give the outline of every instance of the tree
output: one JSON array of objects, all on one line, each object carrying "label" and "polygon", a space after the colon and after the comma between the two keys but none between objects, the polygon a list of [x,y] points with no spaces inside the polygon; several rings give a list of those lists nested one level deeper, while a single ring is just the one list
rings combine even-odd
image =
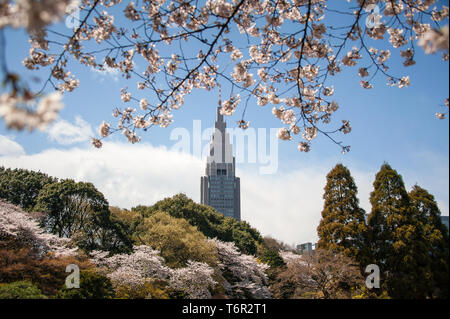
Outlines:
[{"label": "tree", "polygon": [[[440,5],[435,8],[435,1],[380,1],[358,0],[356,4],[338,4],[334,1],[314,0],[275,1],[271,0],[145,1],[138,7],[132,2],[100,0],[92,1],[84,0],[74,13],[80,16],[68,22],[73,31],[69,34],[60,31],[53,23],[61,20],[73,5],[71,0],[57,1],[34,1],[24,2],[2,1],[0,5],[0,31],[8,27],[25,28],[30,35],[31,45],[30,53],[22,63],[30,70],[44,69],[49,76],[34,90],[15,73],[9,71],[6,59],[2,53],[0,66],[8,92],[0,96],[0,114],[9,128],[22,129],[43,128],[56,118],[62,106],[61,93],[73,91],[80,83],[71,72],[72,60],[99,70],[118,70],[124,78],[137,81],[138,94],[122,87],[121,100],[131,106],[114,110],[117,126],[104,122],[100,127],[101,139],[119,130],[132,144],[140,141],[137,131],[156,126],[166,127],[172,123],[172,111],[183,106],[185,96],[197,89],[211,90],[221,86],[229,92],[223,102],[221,112],[225,115],[233,114],[241,101],[252,99],[260,106],[273,105],[272,113],[284,124],[277,135],[284,140],[290,140],[297,134],[299,151],[309,151],[313,139],[322,134],[338,145],[345,153],[350,147],[337,141],[333,134],[351,132],[350,123],[346,120],[330,129],[323,127],[331,122],[333,113],[338,109],[338,103],[331,98],[334,92],[332,78],[346,67],[361,65],[358,71],[361,87],[371,89],[374,75],[381,74],[387,79],[388,85],[402,88],[410,84],[409,76],[391,74],[388,62],[392,52],[386,48],[385,35],[393,49],[399,49],[405,68],[415,64],[415,41],[428,54],[443,50],[443,59],[448,61],[448,26],[442,28],[441,21],[448,21],[448,7]],[[237,123],[242,128],[248,128],[249,122],[244,118],[247,102],[242,108],[242,119]],[[40,98],[37,110],[23,106]],[[101,148],[101,140],[93,137],[92,143]],[[144,72],[137,71],[136,64],[147,66]],[[383,21],[375,8],[382,7]],[[1,31],[2,48],[7,40]],[[59,93],[42,94],[53,89]],[[327,26],[326,21],[334,21],[335,25]],[[113,17],[123,13],[125,17],[118,19]],[[446,117],[444,113],[437,113],[438,118]]]},{"label": "tree", "polygon": [[225,280],[223,284],[227,295],[232,298],[261,299],[271,298],[271,294],[267,286],[268,284],[267,277],[265,272],[269,267],[268,265],[258,262],[253,256],[242,254],[239,252],[234,243],[222,242],[216,238],[209,240],[216,245],[220,263],[219,267]]},{"label": "tree", "polygon": [[425,292],[422,284],[429,279],[427,273],[427,263],[422,263],[427,253],[424,249],[420,234],[421,226],[412,211],[409,197],[407,193],[401,176],[385,162],[377,174],[374,183],[374,190],[370,196],[372,210],[368,218],[368,243],[372,261],[380,267],[382,289],[386,289],[392,298],[417,298],[424,297]]},{"label": "tree", "polygon": [[121,209],[117,207],[111,206],[109,208],[111,214],[111,218],[120,222],[126,229],[126,233],[129,234],[133,234],[136,230],[138,226],[142,223],[143,217],[140,213],[136,211],[132,211],[125,209]]},{"label": "tree", "polygon": [[114,297],[114,291],[111,283],[109,279],[103,275],[98,273],[94,270],[80,271],[80,284],[79,288],[70,288],[64,287],[60,290],[56,296],[56,298],[63,299],[110,299]]},{"label": "tree", "polygon": [[171,280],[171,286],[173,289],[186,292],[189,299],[209,299],[212,297],[211,292],[218,283],[213,279],[214,269],[209,266],[205,263],[200,262],[188,261],[187,267],[176,269],[172,271]]},{"label": "tree", "polygon": [[449,274],[449,239],[448,230],[444,224],[442,224],[440,216],[441,214],[433,195],[426,190],[417,185],[415,185],[409,194],[413,211],[414,217],[420,224],[421,244],[424,245],[427,253],[416,257],[421,259],[420,264],[428,264],[430,276],[424,288],[428,290],[428,297],[448,298]]},{"label": "tree", "polygon": [[361,275],[356,262],[340,253],[334,253],[328,250],[319,249],[313,254],[308,254],[288,259],[287,268],[279,274],[277,281],[272,288],[277,298],[322,298],[326,299],[347,298],[352,297],[354,291],[360,287],[363,283],[363,279]]},{"label": "tree", "polygon": [[20,281],[7,284],[0,284],[0,299],[46,299],[47,297],[43,295],[39,288],[35,285],[29,282],[25,281]]},{"label": "tree", "polygon": [[359,201],[357,197],[357,188],[351,175],[349,170],[341,164],[337,164],[327,175],[327,183],[325,187],[324,200],[324,208],[322,212],[322,218],[317,229],[319,238],[318,247],[320,248],[342,253],[346,256],[359,259],[360,253],[364,246],[363,242],[365,230],[365,211],[359,207]]},{"label": "tree", "polygon": [[91,257],[91,262],[101,269],[102,272],[110,279],[114,289],[118,298],[144,298],[148,297],[150,292],[149,288],[153,287],[152,283],[161,281],[167,283],[170,275],[170,268],[164,265],[164,259],[158,255],[159,251],[155,250],[150,247],[143,245],[133,247],[133,252],[130,254],[116,254],[112,256],[108,256],[108,252],[102,251],[94,251],[90,253]]},{"label": "tree", "polygon": [[98,251],[92,252],[92,262],[102,269],[111,281],[116,292],[116,297],[121,298],[167,298],[170,296],[194,298],[211,298],[210,291],[216,283],[213,278],[214,269],[205,263],[188,261],[187,267],[172,269],[166,266],[162,257],[158,255],[159,251],[155,250],[148,246],[141,245],[135,246],[131,254],[117,254],[113,256],[107,257],[107,252],[102,252]]},{"label": "tree", "polygon": [[68,256],[75,255],[76,253],[74,248],[70,247],[70,241],[66,238],[61,238],[52,234],[46,233],[44,229],[40,228],[38,222],[18,207],[4,201],[0,199],[0,240],[4,240],[16,242],[20,244],[19,248],[25,246],[31,249],[35,256],[41,256],[51,252],[55,255]]},{"label": "tree", "polygon": [[68,179],[56,183],[48,184],[40,191],[35,208],[35,210],[46,213],[42,221],[42,226],[48,231],[61,237],[71,238],[77,242],[80,247],[87,250],[102,249],[108,250],[112,252],[126,251],[131,248],[131,241],[123,230],[125,230],[119,221],[114,222],[110,217],[109,206],[107,201],[102,194],[95,188],[93,184],[80,182],[76,183],[72,180]]},{"label": "tree", "polygon": [[212,238],[216,237],[223,241],[234,242],[241,251],[246,254],[256,254],[258,245],[262,242],[262,237],[258,231],[250,226],[246,221],[238,221],[230,217],[226,217],[222,214],[215,211],[212,207],[198,204],[183,194],[178,194],[170,198],[166,198],[149,207],[143,206],[139,206],[132,208],[131,212],[140,212],[144,217],[148,217],[156,212],[161,211],[165,212],[176,218],[182,218],[186,220],[193,226],[197,227],[197,229],[207,237]]},{"label": "tree", "polygon": [[273,268],[277,268],[285,266],[285,263],[280,255],[278,251],[270,249],[262,249],[262,252],[260,253],[259,260],[264,263],[269,265],[269,266]]},{"label": "tree", "polygon": [[47,184],[56,182],[58,180],[43,173],[20,169],[5,169],[4,167],[0,167],[0,197],[12,203],[12,204],[21,206],[24,210],[30,210],[35,206],[38,195],[41,189]]},{"label": "tree", "polygon": [[175,218],[164,212],[156,212],[150,216],[144,219],[137,229],[133,236],[136,242],[141,245],[147,245],[158,250],[168,266],[175,268],[183,267],[187,265],[189,260],[199,262],[203,262],[215,267],[217,263],[217,255],[214,245],[208,242],[206,237],[198,231],[196,227],[190,225],[186,220],[179,218]]}]

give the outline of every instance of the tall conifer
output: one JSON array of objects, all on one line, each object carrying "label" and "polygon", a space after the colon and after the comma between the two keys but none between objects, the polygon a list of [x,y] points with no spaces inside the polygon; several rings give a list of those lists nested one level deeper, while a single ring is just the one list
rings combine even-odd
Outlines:
[{"label": "tall conifer", "polygon": [[410,205],[410,201],[402,177],[385,162],[377,174],[374,183],[374,190],[371,194],[370,199],[373,208],[368,218],[368,235],[367,242],[370,249],[372,261],[380,267],[382,289],[386,289],[392,298],[412,298],[421,297],[416,290],[425,274],[422,267],[417,267],[420,263],[418,256],[423,249],[420,244],[418,228]]},{"label": "tall conifer", "polygon": [[415,185],[409,194],[414,216],[420,226],[421,241],[420,246],[424,248],[417,252],[421,252],[426,249],[425,253],[417,257],[420,261],[422,265],[426,266],[429,273],[426,279],[428,279],[423,285],[424,289],[428,289],[427,294],[428,297],[448,298],[449,274],[449,239],[448,230],[441,220],[441,213],[433,196],[426,190],[417,185]]},{"label": "tall conifer", "polygon": [[342,164],[338,164],[327,174],[327,182],[323,197],[325,201],[320,224],[317,229],[319,238],[318,247],[342,253],[348,257],[359,258],[365,227],[365,213],[363,209],[359,207],[359,201],[357,197],[357,188],[351,175],[349,170]]}]

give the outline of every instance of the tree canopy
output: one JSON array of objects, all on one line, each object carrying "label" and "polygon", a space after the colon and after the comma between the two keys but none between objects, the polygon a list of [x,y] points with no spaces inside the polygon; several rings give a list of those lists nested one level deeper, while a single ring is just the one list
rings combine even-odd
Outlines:
[{"label": "tree canopy", "polygon": [[166,198],[157,202],[151,206],[139,206],[132,208],[131,212],[139,212],[145,217],[149,217],[156,212],[161,211],[165,212],[176,218],[183,218],[188,221],[191,225],[196,227],[201,233],[210,238],[217,238],[223,241],[234,242],[241,252],[248,254],[256,254],[257,250],[257,244],[262,242],[262,237],[258,231],[250,226],[246,221],[238,221],[233,218],[225,216],[215,211],[212,207],[195,203],[194,201],[183,194],[178,194],[170,198]]},{"label": "tree canopy", "polygon": [[43,227],[52,233],[56,234],[61,237],[69,237],[74,239],[80,247],[87,250],[100,249],[112,251],[120,251],[130,249],[131,242],[119,221],[115,221],[110,218],[109,206],[107,201],[101,193],[90,183],[79,182],[77,183],[72,180],[63,180],[59,182],[48,184],[40,191],[35,208],[38,211],[45,213],[42,222]]},{"label": "tree canopy", "polygon": [[180,218],[175,218],[164,212],[154,212],[151,216],[144,219],[133,234],[133,237],[137,244],[146,245],[158,250],[168,266],[175,267],[183,267],[187,265],[188,260],[204,262],[210,265],[217,265],[218,259],[214,245],[208,243],[206,237],[184,219]]},{"label": "tree canopy", "polygon": [[49,176],[46,174],[39,172],[21,169],[13,169],[0,167],[0,197],[12,203],[13,204],[21,206],[25,210],[32,210],[36,204],[36,200],[41,189],[47,184],[55,182],[57,179]]},{"label": "tree canopy", "polygon": [[324,208],[322,212],[322,218],[317,229],[319,238],[318,247],[342,253],[346,256],[354,258],[359,257],[359,254],[364,245],[365,223],[365,211],[359,205],[359,201],[357,197],[357,187],[348,169],[341,164],[337,164],[327,175],[327,183],[325,187],[324,200]]}]

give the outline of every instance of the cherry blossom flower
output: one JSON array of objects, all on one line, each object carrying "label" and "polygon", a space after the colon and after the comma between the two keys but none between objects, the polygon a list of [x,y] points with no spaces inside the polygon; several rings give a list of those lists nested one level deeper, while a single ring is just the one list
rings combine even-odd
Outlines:
[{"label": "cherry blossom flower", "polygon": [[[114,132],[121,132],[130,143],[140,142],[139,130],[146,130],[153,126],[167,127],[172,123],[175,111],[184,105],[185,97],[197,89],[212,90],[223,82],[230,83],[230,97],[221,104],[221,114],[226,115],[236,114],[241,100],[261,106],[272,104],[274,115],[296,135],[300,132],[295,122],[317,126],[318,131],[340,146],[322,127],[331,122],[338,107],[337,102],[326,100],[335,93],[331,80],[341,72],[342,65],[350,67],[365,63],[358,71],[360,77],[376,76],[386,76],[389,86],[406,87],[411,82],[408,76],[401,77],[391,74],[390,47],[399,49],[405,67],[415,65],[414,40],[429,54],[441,51],[443,60],[449,59],[448,22],[448,6],[429,1],[414,3],[403,1],[383,2],[383,15],[392,19],[385,22],[378,18],[375,26],[365,28],[366,38],[361,28],[367,2],[358,0],[355,7],[345,7],[349,12],[325,10],[329,3],[324,0],[262,1],[209,0],[200,2],[161,0],[125,3],[116,16],[107,11],[123,2],[119,0],[82,1],[82,16],[70,34],[65,36],[52,28],[76,2],[71,0],[19,0],[15,1],[0,1],[0,30],[7,27],[24,28],[30,36],[30,49],[22,64],[31,71],[47,72],[49,77],[38,94],[31,92],[25,84],[11,73],[5,74],[7,92],[0,95],[0,114],[8,127],[20,130],[25,129],[43,128],[55,118],[62,106],[60,98],[46,93],[53,89],[64,95],[78,88],[81,82],[71,72],[72,60],[95,70],[111,69],[123,76],[125,80],[136,80],[138,93],[121,89],[120,99],[131,106],[123,110],[115,109],[112,114],[117,122],[106,129],[103,121],[99,135],[103,138]],[[349,19],[340,28],[330,27],[324,20],[331,13],[345,15]],[[33,112],[33,101],[39,100],[48,106]],[[363,88],[372,88],[372,79],[359,82]],[[244,130],[249,123],[242,120],[236,124]],[[297,32],[288,27],[291,23],[300,24]],[[93,145],[100,148],[101,140],[93,138]],[[137,69],[136,63],[144,60],[144,69]],[[281,139],[293,139],[282,130]],[[346,130],[334,130],[333,134],[345,134]],[[309,150],[309,141],[301,147]],[[234,29],[240,32],[229,36]],[[51,108],[46,101],[46,95],[50,100]],[[379,43],[386,36],[385,43]]]},{"label": "cherry blossom flower", "polygon": [[45,230],[40,227],[38,221],[32,218],[29,213],[23,212],[20,208],[0,199],[0,237],[11,236],[31,247],[40,254],[53,253],[57,256],[62,256],[77,255],[77,248],[70,247],[71,245],[70,239],[66,238],[61,238],[55,235],[45,232]]},{"label": "cherry blossom flower", "polygon": [[99,128],[100,135],[103,137],[106,137],[109,133],[110,128],[110,124],[103,121],[100,127]]},{"label": "cherry blossom flower", "polygon": [[284,127],[283,127],[278,130],[278,138],[282,140],[290,140],[293,138],[290,136],[290,132]]}]

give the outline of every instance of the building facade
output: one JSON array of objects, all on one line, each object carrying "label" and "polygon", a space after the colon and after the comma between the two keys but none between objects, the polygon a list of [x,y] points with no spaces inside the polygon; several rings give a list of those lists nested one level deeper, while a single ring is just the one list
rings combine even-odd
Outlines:
[{"label": "building facade", "polygon": [[211,138],[209,153],[206,164],[205,175],[201,177],[201,203],[207,205],[211,206],[219,212],[226,216],[241,220],[240,207],[240,178],[235,176],[235,160],[229,135],[226,131],[226,124],[218,106],[214,132]]},{"label": "building facade", "polygon": [[449,228],[449,216],[441,216],[441,220],[443,224],[447,227],[448,230]]},{"label": "building facade", "polygon": [[301,255],[305,254],[309,254],[313,252],[316,248],[316,244],[310,243],[312,242],[306,242],[308,243],[298,244],[296,248],[299,254]]}]

